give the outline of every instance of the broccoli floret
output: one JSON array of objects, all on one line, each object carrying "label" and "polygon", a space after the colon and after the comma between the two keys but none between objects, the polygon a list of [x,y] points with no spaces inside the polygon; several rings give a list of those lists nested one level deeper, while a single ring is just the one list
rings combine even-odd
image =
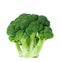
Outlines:
[{"label": "broccoli floret", "polygon": [[34,58],[39,56],[40,51],[44,43],[47,39],[49,39],[53,38],[53,34],[52,30],[50,26],[50,21],[47,19],[48,18],[42,15],[41,16],[39,15],[33,14],[29,14],[23,13],[25,14],[22,14],[15,19],[15,20],[10,22],[9,26],[7,28],[7,34],[9,35],[9,39],[10,41],[15,43],[16,45],[16,47],[18,51],[20,57]]}]

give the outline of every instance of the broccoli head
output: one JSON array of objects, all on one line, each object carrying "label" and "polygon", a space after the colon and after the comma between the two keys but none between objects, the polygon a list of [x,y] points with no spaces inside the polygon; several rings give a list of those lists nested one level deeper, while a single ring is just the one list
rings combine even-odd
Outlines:
[{"label": "broccoli head", "polygon": [[22,13],[24,14],[22,14],[15,19],[16,20],[11,21],[8,27],[7,28],[7,33],[9,37],[9,39],[10,41],[15,43],[16,45],[16,47],[19,53],[20,57],[25,57],[30,58],[28,57],[32,58],[40,56],[39,55],[40,49],[41,51],[42,46],[45,41],[45,40],[53,38],[53,34],[52,30],[50,26],[50,21],[47,19],[48,18],[42,15],[30,14]]}]

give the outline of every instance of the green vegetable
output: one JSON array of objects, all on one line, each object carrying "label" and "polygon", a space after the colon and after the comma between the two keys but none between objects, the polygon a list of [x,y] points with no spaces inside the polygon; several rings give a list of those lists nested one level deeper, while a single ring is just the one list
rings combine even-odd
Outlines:
[{"label": "green vegetable", "polygon": [[24,14],[26,13],[22,14],[13,21],[11,21],[11,22],[7,28],[7,34],[9,35],[9,39],[10,41],[15,43],[16,45],[16,47],[21,58],[22,57],[27,57],[28,59],[28,57],[32,58],[40,56],[39,55],[39,53],[42,47],[42,46],[47,39],[49,39],[53,38],[53,34],[52,29],[51,30],[49,19],[48,21],[47,17],[41,15],[41,16],[33,14]]}]

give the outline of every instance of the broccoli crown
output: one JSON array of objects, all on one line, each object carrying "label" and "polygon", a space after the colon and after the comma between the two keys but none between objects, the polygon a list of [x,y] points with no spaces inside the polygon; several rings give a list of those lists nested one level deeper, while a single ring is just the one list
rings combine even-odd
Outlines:
[{"label": "broccoli crown", "polygon": [[[23,38],[25,35],[24,36],[25,33],[28,37],[29,36],[33,33],[35,32],[37,36],[37,32],[38,33],[38,37],[41,39],[45,39],[43,38],[48,39],[53,37],[52,29],[50,27],[50,23],[48,19],[46,18],[48,17],[43,16],[39,16],[34,14],[30,15],[31,14],[24,14],[26,13],[22,14],[13,21],[12,20],[7,29],[7,33],[11,39],[12,41],[14,37],[15,38],[17,39],[17,36],[19,38],[21,34],[21,36],[24,35]],[[22,34],[22,33],[23,33],[24,34]]]},{"label": "broccoli crown", "polygon": [[51,29],[49,20],[47,19],[48,18],[42,15],[30,14],[22,13],[24,14],[22,14],[15,19],[16,20],[11,21],[11,22],[7,28],[7,33],[9,36],[9,40],[14,42],[17,43],[17,41],[20,45],[24,45],[25,48],[24,42],[23,44],[22,40],[23,41],[25,42],[25,40],[27,44],[26,45],[26,46],[30,46],[32,40],[34,40],[34,42],[32,43],[34,43],[33,47],[35,47],[39,41],[40,40],[38,39],[43,40],[49,39],[53,37],[53,34],[52,29]]}]

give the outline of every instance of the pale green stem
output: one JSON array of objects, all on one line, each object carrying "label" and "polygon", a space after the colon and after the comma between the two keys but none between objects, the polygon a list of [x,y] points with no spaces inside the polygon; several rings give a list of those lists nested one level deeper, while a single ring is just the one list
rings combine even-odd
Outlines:
[{"label": "pale green stem", "polygon": [[37,57],[38,56],[41,49],[44,42],[41,40],[39,40],[39,41],[35,48],[33,49],[32,54],[33,57]]},{"label": "pale green stem", "polygon": [[20,57],[21,55],[22,57],[22,51],[19,44],[17,43],[16,42],[16,47]]},{"label": "pale green stem", "polygon": [[31,40],[30,47],[30,52],[32,52],[34,44],[35,36],[36,33],[33,33],[30,37],[30,42]]},{"label": "pale green stem", "polygon": [[21,39],[22,46],[23,50],[23,57],[28,57],[28,54],[29,48],[27,44],[26,39],[22,38],[24,39]]}]

